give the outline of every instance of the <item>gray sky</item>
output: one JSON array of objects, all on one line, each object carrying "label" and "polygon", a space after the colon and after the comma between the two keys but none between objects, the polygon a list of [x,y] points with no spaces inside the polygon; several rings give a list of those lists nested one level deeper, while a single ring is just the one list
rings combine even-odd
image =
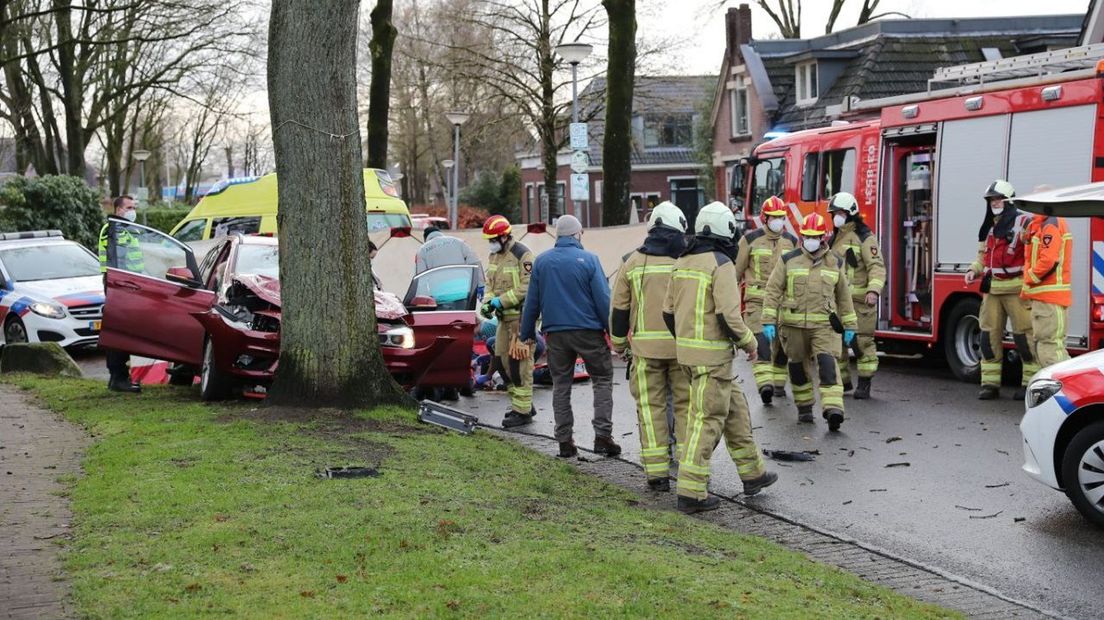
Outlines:
[{"label": "gray sky", "polygon": [[[719,9],[720,0],[642,0],[637,4],[641,15],[638,21],[638,36],[646,39],[652,31],[668,36],[674,35],[682,41],[678,49],[672,50],[663,70],[682,74],[713,74],[719,71],[725,44],[724,11],[745,1],[751,6],[754,38],[777,36],[777,29],[770,17],[752,0],[736,0],[727,2]],[[899,11],[914,17],[966,17],[1085,13],[1090,0],[881,0],[878,12]],[[803,0],[802,34],[806,37],[822,34],[831,4],[828,0]],[[854,25],[863,0],[848,0],[836,23],[836,31]],[[770,0],[772,6],[778,0]]]}]

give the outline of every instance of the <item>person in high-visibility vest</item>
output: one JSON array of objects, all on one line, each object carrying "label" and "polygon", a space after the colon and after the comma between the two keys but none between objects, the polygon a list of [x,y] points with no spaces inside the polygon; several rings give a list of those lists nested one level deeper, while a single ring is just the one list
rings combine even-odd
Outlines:
[{"label": "person in high-visibility vest", "polygon": [[1028,224],[1024,233],[1025,266],[1021,297],[1031,303],[1031,325],[1035,351],[1039,366],[1046,366],[1069,359],[1065,341],[1068,310],[1072,302],[1071,277],[1071,266],[1073,238],[1063,218],[1036,214]]},{"label": "person in high-visibility vest", "polygon": [[[133,273],[145,273],[145,267],[143,254],[137,239],[125,225],[135,222],[136,214],[133,199],[125,195],[114,199],[113,203],[114,211],[100,230],[98,245],[98,255],[101,273],[105,275],[109,266]],[[129,354],[114,350],[104,349],[106,364],[109,373],[108,390],[129,393],[141,392],[140,384],[130,381]]]},{"label": "person in high-visibility vest", "polygon": [[738,278],[744,286],[744,321],[755,335],[758,346],[757,360],[753,364],[753,373],[760,398],[764,405],[771,405],[775,396],[784,397],[788,361],[778,341],[768,341],[763,332],[762,310],[765,287],[770,275],[781,256],[795,248],[797,244],[796,238],[785,230],[787,211],[783,199],[772,195],[762,204],[761,215],[764,225],[740,238],[735,264]]},{"label": "person in high-visibility vest", "polygon": [[[648,235],[641,247],[626,256],[614,280],[609,331],[614,351],[623,357],[627,348],[631,351],[629,386],[637,405],[641,458],[650,489],[657,491],[669,491],[670,460],[669,436],[674,431],[677,444],[684,441],[689,395],[689,378],[678,363],[674,338],[665,326],[662,311],[674,264],[685,250],[686,218],[680,209],[668,200],[656,206],[648,218]],[[668,427],[667,405],[669,395],[674,403],[675,429]]]}]

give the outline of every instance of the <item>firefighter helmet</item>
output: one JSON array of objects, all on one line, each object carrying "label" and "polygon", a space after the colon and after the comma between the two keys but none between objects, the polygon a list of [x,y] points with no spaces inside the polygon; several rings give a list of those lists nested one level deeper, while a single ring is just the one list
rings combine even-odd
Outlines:
[{"label": "firefighter helmet", "polygon": [[803,219],[800,231],[801,236],[824,236],[827,232],[827,222],[824,216],[817,213],[810,213]]},{"label": "firefighter helmet", "polygon": [[779,196],[770,196],[762,203],[761,212],[763,216],[771,217],[786,216],[787,214],[785,203]]},{"label": "firefighter helmet", "polygon": [[1015,191],[1013,187],[1008,181],[999,179],[992,182],[986,191],[984,196],[986,199],[993,198],[1011,199],[1011,198],[1015,197]]},{"label": "firefighter helmet", "polygon": [[511,234],[512,228],[508,220],[503,215],[495,215],[488,218],[483,225],[483,236],[487,239],[493,239],[505,235]]},{"label": "firefighter helmet", "polygon": [[831,199],[828,206],[828,211],[843,211],[852,216],[859,214],[859,206],[854,195],[847,192],[837,192]]},{"label": "firefighter helmet", "polygon": [[715,201],[703,207],[698,213],[695,224],[695,234],[699,236],[726,239],[731,239],[735,237],[737,231],[735,218],[730,208],[722,203]]},{"label": "firefighter helmet", "polygon": [[662,226],[676,230],[685,234],[687,227],[687,221],[682,211],[675,205],[669,201],[664,201],[654,208],[648,218],[648,229],[658,226]]}]

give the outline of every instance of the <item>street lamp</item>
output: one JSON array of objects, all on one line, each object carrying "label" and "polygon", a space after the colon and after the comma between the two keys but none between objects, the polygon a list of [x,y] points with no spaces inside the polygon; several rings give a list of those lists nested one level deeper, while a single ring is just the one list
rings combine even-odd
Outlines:
[{"label": "street lamp", "polygon": [[[572,124],[579,123],[577,88],[577,65],[592,53],[593,46],[589,44],[576,42],[558,45],[554,49],[558,55],[571,65],[572,71]],[[578,219],[581,214],[580,201],[573,200],[575,215]]]},{"label": "street lamp", "polygon": [[450,228],[455,231],[457,227],[458,209],[458,190],[459,176],[460,146],[460,126],[470,118],[470,114],[465,112],[453,111],[445,114],[446,118],[454,127],[454,160],[452,198],[452,203],[450,211]]},{"label": "street lamp", "polygon": [[142,208],[142,224],[146,225],[146,210],[148,207],[148,199],[147,190],[145,186],[145,180],[144,163],[151,155],[151,151],[140,149],[132,152],[132,157],[140,163],[139,196],[139,204]]},{"label": "street lamp", "polygon": [[456,162],[450,158],[445,160],[442,160],[441,165],[445,168],[447,180],[444,190],[446,202],[446,211],[451,223],[451,214],[452,174],[452,170]]}]

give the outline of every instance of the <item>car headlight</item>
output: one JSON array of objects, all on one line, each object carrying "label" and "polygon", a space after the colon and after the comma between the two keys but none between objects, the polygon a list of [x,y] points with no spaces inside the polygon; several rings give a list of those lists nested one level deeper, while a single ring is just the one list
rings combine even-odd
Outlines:
[{"label": "car headlight", "polygon": [[381,346],[406,349],[412,349],[415,345],[414,333],[412,329],[404,326],[404,327],[393,328],[379,334],[379,337]]},{"label": "car headlight", "polygon": [[59,305],[42,302],[36,302],[29,305],[32,311],[37,314],[44,317],[56,319],[62,319],[67,315],[64,307]]},{"label": "car headlight", "polygon": [[1056,380],[1043,378],[1034,380],[1030,383],[1027,389],[1026,403],[1028,408],[1033,408],[1045,402],[1062,389],[1062,382]]}]

